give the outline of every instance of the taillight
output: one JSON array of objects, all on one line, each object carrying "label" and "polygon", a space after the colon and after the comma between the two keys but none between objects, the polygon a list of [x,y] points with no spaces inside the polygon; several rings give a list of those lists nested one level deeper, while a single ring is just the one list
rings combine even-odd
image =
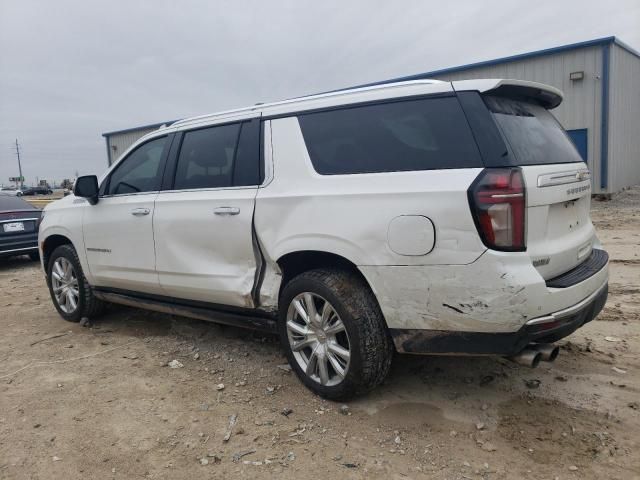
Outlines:
[{"label": "taillight", "polygon": [[35,226],[36,231],[39,231],[40,224],[41,224],[44,218],[44,211],[41,211],[40,217],[37,219],[36,224],[36,228]]},{"label": "taillight", "polygon": [[469,188],[468,195],[473,216],[480,235],[485,245],[492,249],[506,251],[522,251],[526,250],[525,239],[525,196],[526,190],[520,168],[497,168],[495,169],[485,169]]}]

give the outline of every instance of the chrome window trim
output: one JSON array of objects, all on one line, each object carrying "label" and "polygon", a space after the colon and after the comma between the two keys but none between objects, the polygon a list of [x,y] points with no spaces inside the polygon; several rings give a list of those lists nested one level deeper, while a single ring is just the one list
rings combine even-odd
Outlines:
[{"label": "chrome window trim", "polygon": [[272,140],[271,120],[263,120],[263,144],[264,152],[263,150],[264,168],[264,178],[262,183],[258,188],[263,188],[267,186],[272,182],[274,175],[273,155]]},{"label": "chrome window trim", "polygon": [[248,190],[252,189],[255,190],[259,188],[259,185],[254,185],[252,186],[240,186],[218,187],[205,188],[185,189],[162,190],[156,193],[162,194],[167,193],[197,192],[215,191],[234,190]]},{"label": "chrome window trim", "polygon": [[154,190],[156,191],[142,192],[137,192],[122,194],[105,195],[97,197],[100,199],[113,198],[115,198],[133,196],[140,196],[145,195],[156,194],[160,192],[159,190]]}]

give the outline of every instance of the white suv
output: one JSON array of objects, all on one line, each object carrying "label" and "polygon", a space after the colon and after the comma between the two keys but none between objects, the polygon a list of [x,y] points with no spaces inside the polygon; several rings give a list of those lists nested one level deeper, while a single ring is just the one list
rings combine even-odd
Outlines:
[{"label": "white suv", "polygon": [[599,244],[590,217],[590,178],[588,169],[562,128],[548,111],[561,103],[562,92],[544,85],[514,80],[474,80],[457,82],[413,81],[340,91],[183,120],[149,134],[138,141],[99,179],[94,176],[78,178],[73,194],[46,207],[39,234],[41,256],[53,302],[61,316],[73,322],[96,315],[107,301],[278,333],[293,370],[310,389],[328,398],[344,398],[375,387],[388,373],[393,353],[502,355],[533,366],[558,354],[550,343],[569,334],[598,315],[607,298],[608,257]]}]

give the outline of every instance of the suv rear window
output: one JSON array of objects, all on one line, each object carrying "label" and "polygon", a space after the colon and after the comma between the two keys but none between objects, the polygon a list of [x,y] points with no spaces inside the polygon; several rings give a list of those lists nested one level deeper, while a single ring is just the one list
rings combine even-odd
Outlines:
[{"label": "suv rear window", "polygon": [[512,152],[517,165],[534,165],[581,162],[583,161],[563,128],[551,113],[542,106],[520,100],[488,95],[483,98]]},{"label": "suv rear window", "polygon": [[483,166],[478,150],[458,100],[453,96],[341,108],[336,110],[298,115],[300,125],[313,166],[318,173],[326,175],[479,167]]}]

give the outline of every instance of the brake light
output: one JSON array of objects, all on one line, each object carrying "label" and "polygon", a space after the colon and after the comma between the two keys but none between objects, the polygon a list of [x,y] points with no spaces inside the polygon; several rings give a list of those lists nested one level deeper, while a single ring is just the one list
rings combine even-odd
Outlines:
[{"label": "brake light", "polygon": [[469,189],[468,194],[471,210],[479,233],[485,245],[492,249],[506,251],[522,251],[526,250],[525,239],[525,196],[526,190],[520,168],[497,168],[495,169],[485,169],[474,182]]}]

